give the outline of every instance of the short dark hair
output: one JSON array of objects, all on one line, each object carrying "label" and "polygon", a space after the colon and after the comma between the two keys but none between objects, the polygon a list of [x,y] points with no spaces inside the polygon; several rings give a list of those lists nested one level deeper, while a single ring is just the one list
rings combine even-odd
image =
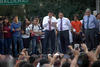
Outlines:
[{"label": "short dark hair", "polygon": [[77,17],[79,20],[79,14],[74,14],[74,17]]},{"label": "short dark hair", "polygon": [[13,16],[12,20],[16,19],[14,18],[19,16],[17,16]]},{"label": "short dark hair", "polygon": [[58,60],[54,62],[54,67],[60,67],[61,63],[61,62],[62,61]]},{"label": "short dark hair", "polygon": [[63,12],[58,12],[61,13],[63,14]]},{"label": "short dark hair", "polygon": [[3,20],[8,19],[8,17],[4,17]]},{"label": "short dark hair", "polygon": [[78,59],[77,63],[79,66],[80,67],[88,67],[90,63],[89,59],[87,55],[88,54],[82,53],[81,53]]},{"label": "short dark hair", "polygon": [[100,67],[100,60],[96,61],[92,64],[92,67]]},{"label": "short dark hair", "polygon": [[70,63],[66,62],[65,61],[62,65],[62,67],[70,67]]},{"label": "short dark hair", "polygon": [[28,62],[24,61],[21,61],[19,64],[19,67],[21,67]]},{"label": "short dark hair", "polygon": [[40,62],[40,67],[45,64],[49,64],[49,60],[47,59],[41,59]]},{"label": "short dark hair", "polygon": [[34,67],[32,64],[28,63],[27,63],[22,66],[23,67]]},{"label": "short dark hair", "polygon": [[49,10],[48,13],[53,13],[53,11],[51,10]]},{"label": "short dark hair", "polygon": [[32,55],[29,59],[29,63],[33,64],[35,60],[35,57],[33,56]]},{"label": "short dark hair", "polygon": [[8,65],[7,61],[0,61],[0,67],[8,67]]},{"label": "short dark hair", "polygon": [[100,13],[99,13],[95,16],[97,17]]}]

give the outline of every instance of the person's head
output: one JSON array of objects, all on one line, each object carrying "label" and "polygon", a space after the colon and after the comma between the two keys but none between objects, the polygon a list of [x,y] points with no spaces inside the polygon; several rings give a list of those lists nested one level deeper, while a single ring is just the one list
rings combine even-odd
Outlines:
[{"label": "person's head", "polygon": [[41,67],[51,67],[51,65],[49,64],[45,64]]},{"label": "person's head", "polygon": [[7,63],[8,65],[7,61],[0,61],[0,67],[8,67],[8,66]]},{"label": "person's head", "polygon": [[[1,57],[0,60],[0,67],[14,67],[14,60],[12,56],[10,55],[3,55],[1,56],[0,57]],[[1,58],[2,58],[2,59],[1,60]]]},{"label": "person's head", "polygon": [[49,60],[47,59],[41,59],[40,62],[40,67],[41,67],[45,64],[49,64]]},{"label": "person's head", "polygon": [[13,21],[17,23],[18,21],[18,16],[14,16],[13,19]]},{"label": "person's head", "polygon": [[100,14],[99,12],[96,16],[97,19],[100,19]]},{"label": "person's head", "polygon": [[64,62],[61,67],[70,67],[70,63],[66,62]]},{"label": "person's head", "polygon": [[3,23],[3,19],[1,17],[0,19],[0,23]]},{"label": "person's head", "polygon": [[53,12],[51,11],[50,12],[49,10],[48,15],[50,19],[53,15]]},{"label": "person's head", "polygon": [[92,65],[92,67],[100,67],[100,59],[99,61],[95,61]]},{"label": "person's head", "polygon": [[24,21],[26,24],[31,22],[30,21],[28,18],[27,18],[26,17]]},{"label": "person's head", "polygon": [[34,55],[36,54],[32,55],[32,56],[29,61],[29,63],[30,63],[34,65],[36,67],[41,59],[39,56],[40,55]]},{"label": "person's head", "polygon": [[28,18],[25,18],[25,21],[29,21]]},{"label": "person's head", "polygon": [[80,67],[89,67],[89,62],[90,64],[88,56],[86,55],[88,54],[83,53],[81,54],[80,55],[78,59],[77,63],[79,66]]},{"label": "person's head", "polygon": [[59,12],[59,18],[63,18],[64,16],[65,15],[61,12]]},{"label": "person's head", "polygon": [[9,19],[8,18],[4,18],[4,25],[9,25]]},{"label": "person's head", "polygon": [[92,15],[91,14],[91,10],[88,8],[87,10],[86,8],[85,14],[88,16]]},{"label": "person's head", "polygon": [[38,25],[39,24],[39,20],[40,19],[37,18],[33,19],[33,23],[34,25]]},{"label": "person's head", "polygon": [[22,67],[35,67],[33,65],[29,63],[25,63]]},{"label": "person's head", "polygon": [[35,58],[36,57],[32,56],[30,57],[29,58],[29,63],[33,64],[35,60]]},{"label": "person's head", "polygon": [[79,15],[77,14],[75,14],[74,17],[74,21],[77,21],[79,19]]},{"label": "person's head", "polygon": [[19,65],[17,66],[21,67],[28,62],[24,61],[20,61]]},{"label": "person's head", "polygon": [[8,18],[4,18],[4,22],[7,23],[9,22]]},{"label": "person's head", "polygon": [[61,63],[61,60],[56,60],[54,63],[54,67],[60,67]]},{"label": "person's head", "polygon": [[27,26],[30,25],[30,21],[26,21],[25,23]]}]

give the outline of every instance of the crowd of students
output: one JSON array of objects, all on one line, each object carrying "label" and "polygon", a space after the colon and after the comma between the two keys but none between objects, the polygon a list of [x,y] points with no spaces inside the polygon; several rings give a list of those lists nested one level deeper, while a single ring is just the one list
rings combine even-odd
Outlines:
[{"label": "crowd of students", "polygon": [[[36,46],[37,48],[36,44],[37,46],[37,41],[40,41],[40,37],[39,36],[43,34],[42,29],[39,24],[39,19],[37,18],[33,19],[31,24],[30,21],[27,19],[24,20],[26,21],[22,23],[18,20],[18,16],[15,16],[12,21],[12,23],[10,23],[8,18],[0,18],[0,54],[8,54],[12,55],[12,53],[14,53],[14,56],[17,56],[18,55],[18,51],[19,52],[24,48],[29,49],[30,45],[30,41],[32,40],[32,54],[36,54],[36,48],[37,50]],[[17,48],[19,45],[19,49]],[[14,52],[11,51],[13,50]],[[33,31],[34,29],[34,33]]]}]

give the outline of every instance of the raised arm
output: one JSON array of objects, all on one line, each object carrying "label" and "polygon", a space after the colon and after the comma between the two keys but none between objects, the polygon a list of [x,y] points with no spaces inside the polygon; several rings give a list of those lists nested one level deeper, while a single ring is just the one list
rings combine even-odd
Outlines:
[{"label": "raised arm", "polygon": [[73,52],[74,56],[74,58],[71,63],[70,67],[76,67],[77,65],[77,63],[79,55],[79,51],[78,50],[74,50]]}]

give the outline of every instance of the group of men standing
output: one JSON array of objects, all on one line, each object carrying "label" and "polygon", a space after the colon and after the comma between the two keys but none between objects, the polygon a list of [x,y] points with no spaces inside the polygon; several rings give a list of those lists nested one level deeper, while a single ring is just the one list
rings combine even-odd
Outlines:
[{"label": "group of men standing", "polygon": [[71,23],[70,20],[67,18],[63,16],[65,15],[61,12],[59,12],[58,17],[59,17],[56,21],[56,18],[54,17],[52,12],[50,12],[49,11],[48,16],[44,17],[43,21],[43,25],[45,32],[45,46],[43,47],[44,51],[42,51],[48,53],[49,49],[48,51],[49,47],[51,47],[50,53],[53,53],[55,49],[55,41],[56,39],[55,40],[56,34],[56,30],[58,34],[59,33],[60,40],[61,50],[64,54],[68,51],[68,46],[71,45],[70,40],[70,35],[72,35],[68,32],[72,31],[72,34],[73,44],[80,44],[84,42],[82,37],[85,37],[85,42],[87,45],[90,51],[91,50],[95,48],[96,48],[96,44],[95,39],[96,39],[95,37],[97,29],[98,31],[98,26],[96,25],[100,22],[97,22],[97,20],[95,16],[91,14],[91,10],[90,9],[86,9],[85,14],[83,18],[82,23],[79,19],[79,15],[77,14],[74,15],[74,19]]},{"label": "group of men standing", "polygon": [[[45,30],[45,47],[42,49],[46,49],[44,51],[48,51],[50,45],[51,47],[51,51],[50,49],[51,52],[49,53],[53,53],[55,49],[55,43],[56,37],[55,39],[56,35],[55,31],[56,32],[57,29],[58,33],[60,33],[60,38],[61,46],[63,51],[61,52],[65,53],[66,51],[67,46],[70,45],[69,38],[69,30],[71,29],[71,25],[69,19],[64,17],[63,13],[61,11],[59,14],[59,18],[57,21],[56,19],[53,15],[53,14],[54,13],[50,12],[49,11],[48,16],[44,17],[43,22],[43,26]],[[47,53],[49,52],[45,52]]]}]

